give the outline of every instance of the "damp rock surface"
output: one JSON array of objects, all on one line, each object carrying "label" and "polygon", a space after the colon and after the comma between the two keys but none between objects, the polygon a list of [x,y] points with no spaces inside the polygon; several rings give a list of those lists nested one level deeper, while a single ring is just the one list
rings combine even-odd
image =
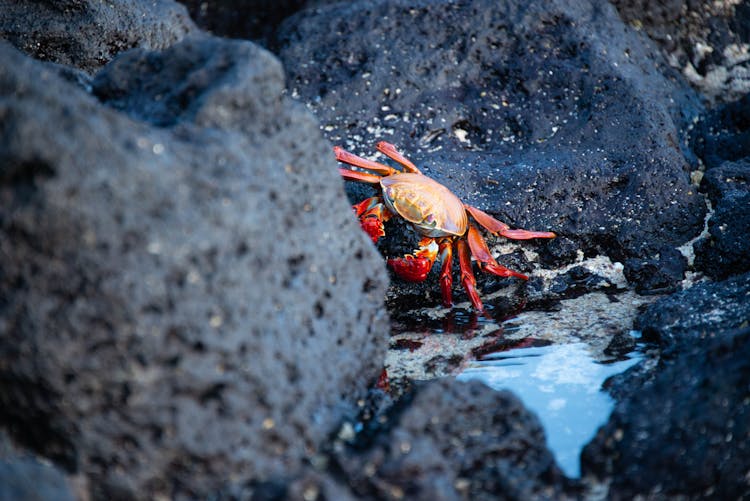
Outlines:
[{"label": "damp rock surface", "polygon": [[[0,44],[0,253],[4,260],[0,277],[0,416],[20,444],[89,479],[93,498],[211,497],[299,467],[319,446],[380,372],[388,325],[382,299],[386,283],[381,261],[351,216],[336,170],[324,160],[329,150],[307,110],[283,97],[283,71],[273,56],[253,44],[205,37],[182,42],[163,52],[135,51],[105,66],[94,81],[108,83],[100,101],[59,77],[57,70],[25,56],[7,44]],[[149,90],[172,87],[178,97],[155,109],[149,108]]]},{"label": "damp rock surface", "polygon": [[610,419],[584,451],[582,458],[582,467],[585,474],[611,479],[607,499],[624,500],[636,497],[698,499],[746,499],[750,494],[747,472],[750,467],[750,389],[747,384],[750,374],[750,328],[726,331],[716,338],[694,339],[685,342],[682,351],[675,356],[663,359],[649,381],[617,405]]},{"label": "damp rock surface", "polygon": [[356,495],[364,499],[382,499],[403,498],[424,500],[475,499],[575,499],[575,487],[563,477],[545,444],[544,432],[537,418],[527,410],[516,396],[506,391],[495,391],[479,382],[459,382],[449,378],[421,384],[407,397],[405,405],[395,406],[387,417],[377,425],[383,429],[371,441],[346,447],[334,457],[350,481]]}]

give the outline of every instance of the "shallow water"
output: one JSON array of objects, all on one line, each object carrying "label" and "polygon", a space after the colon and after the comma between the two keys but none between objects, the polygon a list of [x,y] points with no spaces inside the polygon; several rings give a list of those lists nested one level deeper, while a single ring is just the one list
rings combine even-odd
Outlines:
[{"label": "shallow water", "polygon": [[572,478],[580,478],[580,454],[583,448],[593,437],[600,426],[606,423],[614,407],[614,401],[601,387],[607,378],[624,371],[642,359],[643,355],[637,350],[624,359],[605,362],[594,360],[588,344],[574,343],[519,348],[491,354],[469,363],[456,377],[460,380],[478,379],[494,389],[508,389],[517,394],[528,408],[537,414],[545,430],[549,447],[564,473]]}]

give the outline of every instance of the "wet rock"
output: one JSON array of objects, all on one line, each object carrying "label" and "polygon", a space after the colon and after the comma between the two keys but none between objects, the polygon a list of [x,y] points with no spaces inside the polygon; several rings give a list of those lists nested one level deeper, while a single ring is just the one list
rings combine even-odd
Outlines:
[{"label": "wet rock", "polygon": [[[283,71],[275,58],[252,43],[203,38],[185,41],[160,54],[137,50],[112,62],[96,77],[97,89],[117,89],[117,95],[102,93],[110,107],[59,77],[56,70],[0,43],[0,255],[0,420],[21,444],[88,479],[93,498],[209,498],[230,484],[250,487],[294,470],[307,460],[381,372],[388,326],[382,302],[386,282],[381,261],[352,216],[327,146],[308,111],[283,97]],[[173,88],[162,105],[151,105],[149,90]]]},{"label": "wet rock", "polygon": [[726,162],[720,166],[707,171],[701,185],[707,192],[715,209],[708,223],[709,235],[694,244],[696,268],[703,270],[710,276],[717,279],[723,279],[736,274],[750,271],[750,241],[747,237],[750,231],[750,155],[744,159],[737,162]]},{"label": "wet rock", "polygon": [[582,454],[583,475],[592,474],[611,483],[606,499],[622,500],[640,497],[648,499],[746,499],[750,494],[747,473],[750,468],[750,388],[747,383],[750,378],[750,328],[736,331],[725,332],[718,338],[695,339],[675,358],[663,359],[658,370],[652,373],[652,380],[617,405],[608,424],[603,427]]},{"label": "wet rock", "polygon": [[750,318],[750,273],[746,273],[721,282],[705,282],[678,293],[660,299],[648,307],[635,321],[635,327],[643,332],[644,339],[658,343],[664,347],[673,347],[692,339],[706,340],[713,337],[720,337],[724,331],[746,327]]},{"label": "wet rock", "polygon": [[672,293],[679,289],[680,283],[684,278],[688,264],[687,260],[677,249],[670,247],[661,248],[658,259],[644,259],[630,258],[625,261],[623,272],[628,281],[635,286],[637,292],[643,295]]},{"label": "wet rock", "polygon": [[317,113],[327,138],[358,154],[372,156],[374,142],[384,139],[395,144],[428,174],[449,187],[466,202],[474,204],[514,226],[553,231],[577,245],[546,256],[551,264],[568,263],[578,249],[588,256],[604,253],[617,260],[655,255],[663,246],[678,246],[701,232],[705,207],[688,176],[693,156],[679,140],[683,127],[700,109],[696,94],[653,69],[660,56],[637,33],[624,25],[610,5],[563,1],[540,3],[505,1],[458,2],[423,0],[339,4],[300,11],[280,27],[279,54],[289,74],[290,91]]},{"label": "wet rock", "polygon": [[171,0],[132,0],[113,2],[104,2],[92,0],[57,0],[50,2],[34,0],[1,0],[0,5],[0,39],[6,39],[19,49],[38,59],[60,63],[93,73],[119,53],[132,48],[163,49],[198,31],[184,7]]},{"label": "wet rock", "polygon": [[620,331],[615,333],[607,346],[602,352],[606,355],[617,357],[624,357],[636,349],[636,339],[628,332]]},{"label": "wet rock", "polygon": [[347,477],[354,492],[359,498],[374,499],[526,499],[543,498],[563,499],[574,496],[574,492],[560,471],[545,444],[544,432],[539,422],[511,392],[503,391],[497,392],[477,382],[462,383],[448,378],[424,384],[391,411],[386,422],[376,422],[381,431],[364,442],[346,446],[339,444],[335,459]]},{"label": "wet rock", "polygon": [[566,272],[557,276],[553,279],[549,289],[550,297],[559,298],[572,298],[577,297],[583,294],[603,289],[615,289],[614,284],[604,277],[583,266],[575,266]]}]

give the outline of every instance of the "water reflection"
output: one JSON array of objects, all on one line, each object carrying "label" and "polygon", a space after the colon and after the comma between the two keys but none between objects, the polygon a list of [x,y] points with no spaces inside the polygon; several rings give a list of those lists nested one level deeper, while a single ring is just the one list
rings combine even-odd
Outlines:
[{"label": "water reflection", "polygon": [[546,432],[548,444],[558,463],[566,475],[575,478],[580,477],[580,454],[582,449],[593,437],[597,429],[607,421],[614,405],[612,398],[601,390],[603,382],[609,377],[625,370],[638,362],[643,356],[636,352],[626,359],[607,363],[598,362],[592,358],[585,343],[548,345],[550,346],[517,348],[502,352],[489,354],[482,359],[471,363],[457,378],[461,380],[477,379],[495,389],[509,389],[518,395],[527,407],[538,415]]}]

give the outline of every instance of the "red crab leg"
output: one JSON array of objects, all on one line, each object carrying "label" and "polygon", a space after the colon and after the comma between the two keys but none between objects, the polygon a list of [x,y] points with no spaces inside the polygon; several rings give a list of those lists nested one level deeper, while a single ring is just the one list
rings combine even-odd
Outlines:
[{"label": "red crab leg", "polygon": [[433,265],[438,253],[438,248],[434,238],[425,237],[420,240],[419,249],[412,254],[408,254],[401,258],[393,258],[388,260],[388,263],[399,277],[405,280],[415,282],[420,282],[425,280]]},{"label": "red crab leg", "polygon": [[362,229],[368,234],[375,244],[380,237],[385,235],[383,226],[383,222],[388,220],[392,215],[390,211],[385,207],[381,197],[377,196],[368,198],[352,206],[356,214],[359,218]]},{"label": "red crab leg", "polygon": [[493,258],[485,241],[482,237],[477,229],[473,225],[469,225],[467,237],[468,244],[471,250],[471,253],[477,261],[480,268],[485,271],[501,277],[515,277],[528,280],[527,276],[509,269],[497,263],[495,259]]},{"label": "red crab leg", "polygon": [[439,253],[442,264],[440,278],[440,283],[444,306],[449,307],[452,305],[452,249],[453,243],[451,238],[445,238],[440,240],[439,247]]},{"label": "red crab leg", "polygon": [[556,234],[552,232],[541,232],[518,229],[512,230],[509,226],[477,208],[464,204],[464,206],[474,219],[482,226],[492,233],[501,235],[507,238],[518,240],[523,240],[535,238],[555,238]]},{"label": "red crab leg", "polygon": [[403,166],[407,172],[421,173],[419,169],[409,160],[396,150],[394,145],[385,141],[381,141],[375,146],[378,150]]},{"label": "red crab leg", "polygon": [[457,242],[457,248],[461,273],[461,282],[469,297],[474,307],[477,312],[483,312],[483,305],[476,290],[476,281],[471,267],[471,263],[469,247],[465,240],[459,239]]},{"label": "red crab leg", "polygon": [[339,168],[339,173],[345,180],[352,181],[363,182],[373,184],[378,184],[382,178],[380,176],[370,173],[360,172],[342,168]]},{"label": "red crab leg", "polygon": [[398,173],[399,171],[389,166],[370,160],[360,157],[349,152],[338,146],[334,146],[333,149],[337,160],[344,163],[372,171],[386,176]]}]

